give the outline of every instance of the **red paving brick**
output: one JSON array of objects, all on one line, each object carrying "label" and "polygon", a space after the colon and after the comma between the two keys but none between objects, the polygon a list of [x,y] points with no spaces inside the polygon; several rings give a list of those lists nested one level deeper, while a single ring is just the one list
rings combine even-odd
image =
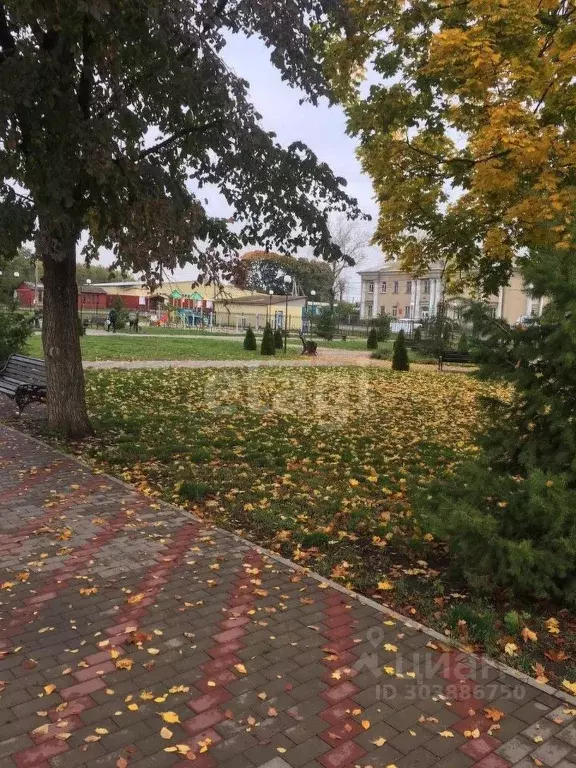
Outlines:
[{"label": "red paving brick", "polygon": [[[428,648],[433,679],[427,687],[426,671],[412,682],[383,675],[382,668],[395,660],[370,639],[383,632],[383,614],[331,588],[319,589],[318,583],[257,551],[254,547],[185,514],[54,453],[50,448],[0,426],[0,582],[13,581],[15,572],[30,571],[29,579],[3,591],[0,612],[0,673],[5,686],[0,696],[0,764],[13,768],[70,768],[101,759],[103,768],[123,758],[148,765],[255,768],[275,756],[294,755],[295,767],[349,768],[360,765],[431,765],[425,742],[412,748],[410,731],[422,733],[421,712],[433,712],[441,724],[444,710],[454,734],[480,728],[481,738],[448,741],[438,764],[474,762],[474,768],[509,768],[506,760],[495,753],[501,742],[485,733],[492,724],[484,716],[482,668],[489,673],[489,686],[501,686],[490,698],[498,706],[499,695],[521,708],[522,696],[510,697],[510,679],[460,652],[436,654]],[[399,621],[385,627],[386,638],[416,670],[427,639]],[[562,702],[517,683],[531,702],[526,727],[561,706]],[[176,744],[194,754],[194,761],[164,750]],[[72,532],[68,541],[59,540],[50,529],[67,526]],[[10,650],[16,647],[21,660],[36,659],[29,667],[12,661]],[[163,725],[174,733],[169,740],[159,736]],[[45,567],[29,567],[43,552]],[[64,722],[68,739],[56,739]],[[433,720],[425,723],[435,741]],[[94,587],[94,594],[82,595],[79,590]],[[390,741],[406,752],[400,758]],[[446,702],[436,695],[443,689]]]}]

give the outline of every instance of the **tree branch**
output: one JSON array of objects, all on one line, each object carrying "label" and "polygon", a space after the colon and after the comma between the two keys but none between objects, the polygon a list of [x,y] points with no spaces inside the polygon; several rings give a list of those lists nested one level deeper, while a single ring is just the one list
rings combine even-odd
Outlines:
[{"label": "tree branch", "polygon": [[435,160],[440,164],[464,163],[472,166],[484,163],[494,159],[498,159],[507,156],[512,151],[509,149],[500,151],[489,155],[483,158],[476,159],[468,158],[457,158],[459,157],[450,158],[435,154],[422,149],[411,144],[409,140],[405,140],[405,144],[412,150],[424,156]]},{"label": "tree branch", "polygon": [[190,126],[179,131],[155,145],[144,150],[140,153],[137,159],[141,160],[150,155],[165,149],[180,139],[192,133],[198,132],[199,133],[209,130],[221,124],[221,120],[217,120],[201,125]]}]

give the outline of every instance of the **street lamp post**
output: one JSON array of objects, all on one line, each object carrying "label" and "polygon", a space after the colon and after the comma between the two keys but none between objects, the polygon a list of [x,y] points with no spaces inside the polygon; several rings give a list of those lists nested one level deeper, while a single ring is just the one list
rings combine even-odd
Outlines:
[{"label": "street lamp post", "polygon": [[[85,295],[83,291],[81,291],[81,319],[83,322],[83,312],[85,301]],[[86,284],[87,286],[91,285],[91,279],[86,279]]]},{"label": "street lamp post", "polygon": [[273,290],[269,290],[269,305],[268,309],[267,320],[270,324],[271,326],[271,311],[272,297],[274,293],[274,291]]},{"label": "street lamp post", "polygon": [[290,275],[286,274],[284,278],[286,296],[285,305],[284,330],[284,354],[286,354],[287,350],[288,321],[288,292],[292,279]]},{"label": "street lamp post", "polygon": [[[310,314],[308,311],[308,307],[306,307],[306,318],[308,323],[308,327],[307,330],[309,334],[311,330],[311,325]],[[310,292],[312,302],[314,302],[314,297],[316,296],[316,292],[313,288]]]}]

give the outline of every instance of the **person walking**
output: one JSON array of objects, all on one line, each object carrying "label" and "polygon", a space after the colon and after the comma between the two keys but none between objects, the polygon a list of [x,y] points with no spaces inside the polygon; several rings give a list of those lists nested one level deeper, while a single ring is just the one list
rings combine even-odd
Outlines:
[{"label": "person walking", "polygon": [[113,307],[109,313],[108,318],[108,322],[107,331],[109,331],[111,327],[114,334],[115,332],[116,334],[117,312]]}]

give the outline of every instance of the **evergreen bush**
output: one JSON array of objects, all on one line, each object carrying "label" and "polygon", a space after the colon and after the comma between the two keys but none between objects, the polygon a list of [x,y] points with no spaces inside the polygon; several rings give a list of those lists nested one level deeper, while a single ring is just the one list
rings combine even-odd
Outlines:
[{"label": "evergreen bush", "polygon": [[251,351],[255,351],[257,348],[257,341],[254,332],[250,326],[249,326],[246,331],[245,337],[243,342],[243,346],[244,350]]},{"label": "evergreen bush", "polygon": [[399,371],[409,371],[409,362],[408,353],[405,340],[405,334],[403,330],[400,330],[394,343],[392,362],[392,369]]},{"label": "evergreen bush", "polygon": [[261,346],[261,354],[264,355],[270,356],[275,354],[274,334],[270,323],[266,323],[262,339]]},{"label": "evergreen bush", "polygon": [[522,327],[512,327],[477,307],[474,318],[473,350],[482,377],[504,381],[513,386],[487,402],[489,422],[480,439],[480,453],[476,459],[465,461],[417,496],[416,507],[429,531],[447,541],[455,567],[474,589],[504,588],[532,599],[554,599],[576,606],[576,424],[574,404],[576,400],[576,260],[571,252],[549,252],[532,255],[523,266],[523,277],[535,297],[546,296],[549,300],[541,319]]},{"label": "evergreen bush", "polygon": [[375,327],[372,327],[368,333],[367,342],[367,349],[374,350],[378,348],[377,332]]},{"label": "evergreen bush", "polygon": [[335,314],[329,307],[322,307],[318,315],[318,318],[316,322],[316,332],[318,336],[327,340],[332,340],[336,332],[337,328]]}]

